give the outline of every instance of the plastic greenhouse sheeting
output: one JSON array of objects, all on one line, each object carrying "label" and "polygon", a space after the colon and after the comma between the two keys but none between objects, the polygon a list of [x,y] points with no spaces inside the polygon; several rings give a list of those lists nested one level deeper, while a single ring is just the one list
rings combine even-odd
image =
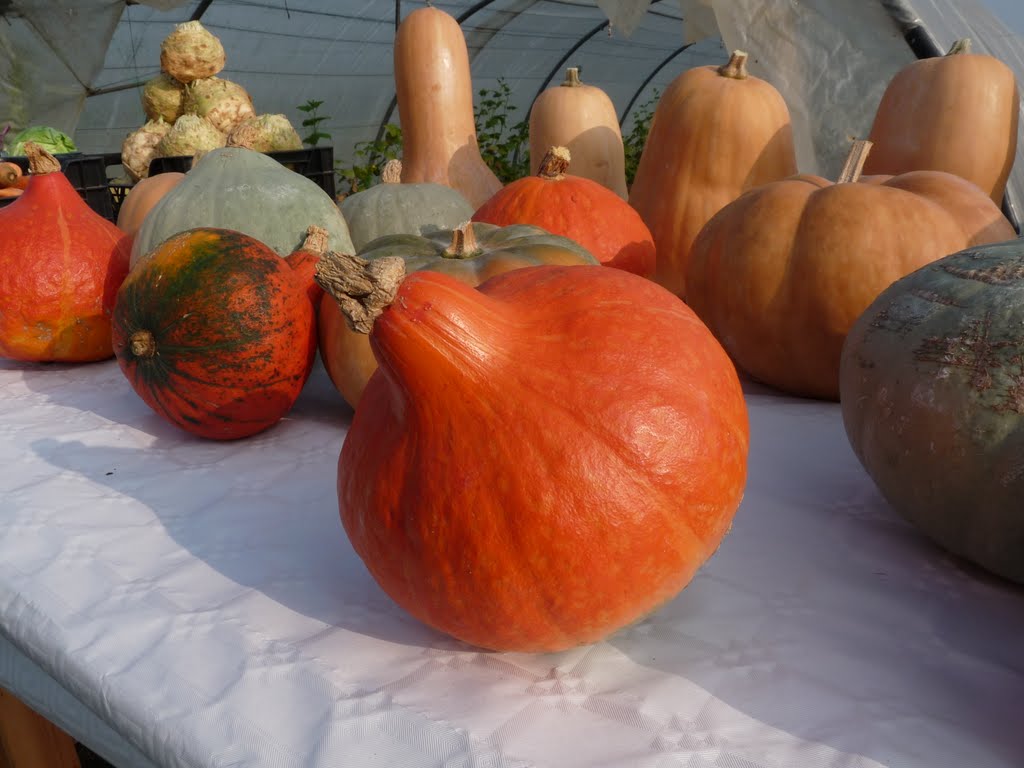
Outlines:
[{"label": "plastic greenhouse sheeting", "polygon": [[[559,83],[566,65],[579,66],[584,80],[607,91],[628,130],[632,113],[687,67],[724,60],[726,49],[743,48],[752,53],[750,70],[779,86],[793,112],[802,171],[835,174],[851,136],[865,136],[884,85],[896,70],[914,58],[893,13],[920,20],[944,49],[959,37],[971,37],[977,49],[998,55],[1024,79],[1024,7],[1016,0],[804,0],[789,2],[768,0],[457,0],[436,5],[460,19],[470,50],[475,88],[495,88],[500,77],[511,87],[514,119],[525,117],[534,98],[545,87]],[[224,42],[228,63],[221,76],[240,82],[252,95],[258,112],[284,113],[297,124],[305,115],[296,108],[310,99],[323,100],[324,125],[339,160],[348,160],[357,142],[374,139],[386,121],[401,123],[394,102],[391,56],[396,19],[423,4],[406,0],[205,0],[149,0],[129,5],[113,0],[2,0],[0,8],[0,122],[49,124],[72,133],[84,152],[117,152],[125,135],[143,123],[139,84],[159,73],[159,43],[180,22],[197,17]],[[1009,185],[1015,200],[1024,199],[1024,141],[1020,141],[1017,168]]]}]

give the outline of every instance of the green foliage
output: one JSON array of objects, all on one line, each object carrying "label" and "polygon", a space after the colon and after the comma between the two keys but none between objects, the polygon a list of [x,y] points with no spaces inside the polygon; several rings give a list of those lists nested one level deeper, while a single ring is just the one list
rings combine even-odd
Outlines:
[{"label": "green foliage", "polygon": [[656,87],[652,95],[646,102],[635,108],[633,115],[633,122],[630,132],[623,137],[625,157],[625,168],[627,187],[631,187],[634,179],[642,152],[650,127],[651,120],[661,92]]},{"label": "green foliage", "polygon": [[336,173],[341,182],[338,194],[352,194],[378,183],[381,170],[387,160],[400,158],[402,145],[402,132],[398,125],[387,123],[379,139],[357,143],[354,148],[351,166],[344,166],[339,163],[336,167]]},{"label": "green foliage", "polygon": [[300,111],[307,113],[310,116],[302,121],[301,125],[310,130],[309,134],[302,139],[304,143],[310,146],[316,146],[320,140],[327,140],[331,138],[330,134],[322,131],[318,129],[318,125],[330,117],[317,114],[319,107],[323,105],[324,101],[310,99],[304,104],[297,107]]},{"label": "green foliage", "polygon": [[482,89],[478,92],[479,100],[474,113],[479,148],[482,158],[502,183],[508,183],[529,174],[529,121],[527,117],[515,123],[511,123],[512,113],[518,108],[511,103],[511,88],[503,78],[497,79],[497,89]]}]

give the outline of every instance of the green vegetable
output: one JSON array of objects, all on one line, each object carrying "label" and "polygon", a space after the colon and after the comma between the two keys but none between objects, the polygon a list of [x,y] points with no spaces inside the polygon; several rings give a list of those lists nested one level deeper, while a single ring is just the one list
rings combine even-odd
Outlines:
[{"label": "green vegetable", "polygon": [[77,152],[77,147],[69,136],[56,129],[45,126],[33,126],[22,131],[7,141],[8,154],[15,156],[25,156],[24,146],[26,142],[32,141],[51,154]]}]

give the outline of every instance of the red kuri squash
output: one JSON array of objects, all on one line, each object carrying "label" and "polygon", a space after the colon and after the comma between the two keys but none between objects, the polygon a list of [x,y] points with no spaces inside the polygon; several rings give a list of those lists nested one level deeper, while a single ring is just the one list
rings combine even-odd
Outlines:
[{"label": "red kuri squash", "polygon": [[189,432],[205,438],[226,440],[250,436],[275,424],[291,409],[311,371],[316,349],[314,311],[302,280],[276,252],[254,238],[229,230],[202,227],[174,235],[144,257],[131,272],[118,293],[113,318],[113,348],[123,372],[142,399],[164,419]]},{"label": "red kuri squash", "polygon": [[739,505],[746,479],[748,424],[743,392],[728,356],[687,306],[651,280],[603,266],[539,266],[506,272],[475,289],[447,275],[423,270],[404,276],[402,259],[383,259],[352,271],[344,265],[368,263],[329,252],[321,264],[320,275],[331,269],[330,293],[361,307],[355,319],[372,318],[370,341],[380,366],[366,387],[339,457],[338,490],[342,521],[353,546],[382,588],[400,605],[427,624],[475,645],[498,650],[551,651],[596,641],[651,612],[678,593],[719,546]]},{"label": "red kuri squash", "polygon": [[473,220],[504,226],[515,224],[531,224],[580,243],[604,264],[648,277],[653,275],[656,261],[655,245],[650,231],[636,210],[615,193],[596,181],[567,173],[572,158],[566,147],[551,147],[544,156],[537,175],[524,177],[508,184],[492,196],[473,216]]},{"label": "red kuri squash", "polygon": [[59,161],[33,143],[26,144],[31,173],[26,189],[17,201],[0,210],[0,356],[23,361],[84,362],[112,357],[110,316],[115,295],[128,270],[129,244],[122,231],[90,209],[61,171]]}]

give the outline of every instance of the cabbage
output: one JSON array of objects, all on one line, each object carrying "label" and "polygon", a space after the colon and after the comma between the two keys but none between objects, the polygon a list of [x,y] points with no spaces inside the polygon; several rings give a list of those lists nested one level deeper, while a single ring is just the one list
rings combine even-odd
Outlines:
[{"label": "cabbage", "polygon": [[69,136],[53,128],[45,126],[36,126],[25,129],[7,141],[8,153],[14,156],[25,156],[24,144],[30,141],[35,143],[50,154],[77,152],[77,147]]}]

